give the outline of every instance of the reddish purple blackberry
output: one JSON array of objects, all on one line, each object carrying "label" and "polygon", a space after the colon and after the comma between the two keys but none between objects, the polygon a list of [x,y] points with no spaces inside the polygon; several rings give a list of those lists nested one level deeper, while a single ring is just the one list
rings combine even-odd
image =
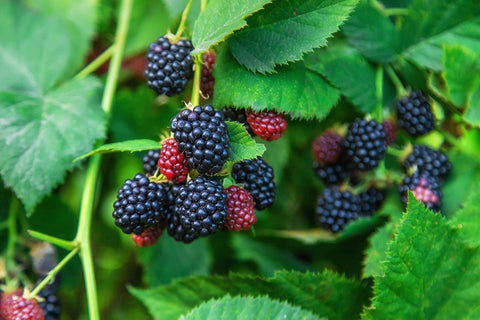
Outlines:
[{"label": "reddish purple blackberry", "polygon": [[285,132],[287,127],[287,123],[284,116],[273,111],[265,111],[257,113],[251,111],[247,111],[246,114],[248,123],[255,134],[259,136],[261,140],[271,141],[276,140],[282,137]]},{"label": "reddish purple blackberry", "polygon": [[438,177],[442,179],[445,179],[451,171],[452,166],[446,155],[440,151],[436,151],[428,146],[422,145],[415,145],[412,152],[411,152],[403,163],[403,167],[406,172],[412,169],[415,169],[420,172],[424,172],[434,177]]},{"label": "reddish purple blackberry", "polygon": [[312,145],[312,149],[314,158],[319,164],[332,164],[336,162],[343,150],[343,146],[344,140],[336,131],[332,130],[327,130],[315,139]]},{"label": "reddish purple blackberry", "polygon": [[159,149],[155,150],[149,150],[142,160],[143,162],[143,168],[145,173],[151,175],[152,177],[155,173],[158,167],[158,161],[160,157],[160,153],[161,151],[162,150]]},{"label": "reddish purple blackberry", "polygon": [[359,194],[361,209],[360,216],[370,216],[374,214],[381,206],[385,198],[385,193],[381,190],[374,187],[371,187],[364,192]]},{"label": "reddish purple blackberry", "polygon": [[39,302],[39,305],[42,309],[44,313],[44,320],[59,320],[61,312],[61,304],[57,294],[58,286],[54,284],[52,285],[46,285],[38,294],[39,297],[43,298],[43,300]]},{"label": "reddish purple blackberry", "polygon": [[146,247],[151,246],[157,243],[158,240],[163,232],[164,228],[164,223],[163,221],[159,221],[156,225],[147,229],[140,234],[141,235],[132,234],[131,237],[135,244],[139,247]]},{"label": "reddish purple blackberry", "polygon": [[396,125],[393,121],[392,119],[387,119],[382,122],[386,133],[386,141],[387,145],[391,145],[396,139],[397,135],[397,130]]},{"label": "reddish purple blackberry", "polygon": [[344,155],[342,155],[337,161],[331,164],[321,164],[317,162],[314,162],[313,167],[315,174],[327,185],[338,185],[345,181],[351,174],[353,170],[353,165],[349,158]]},{"label": "reddish purple blackberry", "polygon": [[17,289],[10,292],[3,292],[1,296],[0,303],[0,319],[11,320],[21,320],[25,319],[32,320],[44,320],[44,312],[41,308],[38,303],[35,299],[28,299],[24,297],[21,289]]},{"label": "reddish purple blackberry", "polygon": [[253,198],[248,191],[238,186],[233,185],[225,189],[225,193],[227,194],[227,217],[225,225],[229,230],[233,231],[250,230],[253,225],[258,221],[254,213],[254,209]]},{"label": "reddish purple blackberry", "polygon": [[188,40],[180,40],[175,43],[171,43],[166,37],[160,37],[157,41],[151,44],[146,56],[147,60],[147,65],[144,73],[149,87],[154,90],[157,94],[170,96],[181,94],[187,86],[188,82],[193,76],[193,59],[190,54],[193,49],[192,43]]},{"label": "reddish purple blackberry", "polygon": [[158,184],[150,181],[144,174],[139,173],[132,179],[126,180],[118,192],[117,199],[113,204],[114,210],[112,215],[115,219],[115,224],[122,229],[123,232],[127,234],[134,233],[138,235],[147,229],[155,225],[160,221],[164,221],[166,217],[168,209],[167,203],[168,199],[166,184]]},{"label": "reddish purple blackberry", "polygon": [[188,164],[191,169],[195,169],[201,174],[213,174],[220,171],[228,158],[230,137],[221,111],[217,111],[210,105],[193,107],[193,110],[186,109],[177,114],[172,120],[170,127],[178,144],[178,150],[183,153],[188,159]]},{"label": "reddish purple blackberry", "polygon": [[251,194],[254,200],[254,207],[258,210],[262,210],[273,205],[275,198],[275,188],[273,168],[268,165],[261,157],[257,157],[256,159],[246,160],[234,164],[232,170],[232,176],[237,183],[244,184],[244,188]]},{"label": "reddish purple blackberry", "polygon": [[409,176],[405,176],[399,188],[399,192],[401,196],[402,202],[406,208],[408,200],[408,190],[411,190],[416,199],[420,201],[428,208],[436,212],[440,210],[442,202],[442,194],[439,183],[438,178],[432,176],[427,173],[416,172]]},{"label": "reddish purple blackberry", "polygon": [[214,91],[215,79],[213,75],[213,68],[216,61],[216,54],[214,50],[210,50],[204,54],[203,53],[202,60],[203,62],[202,65],[200,87],[201,91],[206,97],[212,99]]},{"label": "reddish purple blackberry", "polygon": [[217,181],[200,176],[193,180],[188,181],[186,185],[181,186],[176,192],[174,213],[170,215],[167,225],[168,232],[178,241],[189,243],[200,237],[205,237],[214,233],[223,228],[227,217],[227,196],[223,190],[222,185]]},{"label": "reddish purple blackberry", "polygon": [[158,165],[162,174],[169,180],[173,181],[175,183],[179,183],[183,181],[187,178],[189,171],[187,166],[188,162],[187,158],[183,154],[178,151],[176,139],[170,138],[165,140],[162,144],[162,148],[160,153],[160,157],[158,161]]},{"label": "reddish purple blackberry", "polygon": [[378,166],[379,162],[384,158],[387,146],[386,143],[386,134],[383,125],[374,120],[365,120],[358,120],[351,124],[348,130],[344,145],[348,157],[351,158],[357,169],[364,171],[370,170]]},{"label": "reddish purple blackberry", "polygon": [[397,122],[398,126],[405,130],[408,134],[414,137],[418,137],[428,133],[434,129],[435,119],[431,109],[430,103],[424,93],[420,90],[411,92],[408,97],[404,97],[398,101],[396,105],[397,115]]},{"label": "reddish purple blackberry", "polygon": [[335,233],[343,230],[346,224],[359,218],[361,211],[360,198],[349,191],[342,191],[337,187],[332,187],[325,189],[321,196],[318,198],[316,212],[318,220],[322,227]]},{"label": "reddish purple blackberry", "polygon": [[241,123],[245,128],[250,135],[252,137],[256,136],[249,124],[248,124],[246,116],[245,109],[237,109],[230,107],[223,107],[222,111],[224,115],[225,121],[233,121]]}]

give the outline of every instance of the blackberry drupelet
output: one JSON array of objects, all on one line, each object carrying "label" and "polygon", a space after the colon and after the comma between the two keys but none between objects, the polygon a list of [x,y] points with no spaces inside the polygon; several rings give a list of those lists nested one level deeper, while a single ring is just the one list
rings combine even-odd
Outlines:
[{"label": "blackberry drupelet", "polygon": [[237,183],[244,184],[244,188],[252,195],[255,209],[262,210],[273,205],[275,198],[275,188],[273,168],[268,165],[260,156],[255,159],[246,160],[234,164],[232,170],[232,176]]},{"label": "blackberry drupelet", "polygon": [[352,174],[353,168],[353,163],[345,155],[341,155],[339,159],[333,163],[329,164],[321,164],[317,162],[314,162],[313,167],[314,173],[327,185],[338,185],[345,181]]},{"label": "blackberry drupelet", "polygon": [[221,109],[223,113],[225,121],[233,121],[241,123],[245,128],[250,135],[252,137],[256,136],[249,124],[248,124],[246,115],[245,110],[246,109],[236,109],[232,107],[225,107]]},{"label": "blackberry drupelet", "polygon": [[370,170],[378,166],[379,162],[384,158],[387,149],[386,140],[386,134],[383,125],[374,120],[365,120],[358,120],[351,124],[348,130],[344,145],[348,157],[352,159],[357,169],[364,171]]},{"label": "blackberry drupelet", "polygon": [[416,199],[420,201],[428,208],[436,212],[440,210],[442,202],[442,194],[439,181],[437,177],[432,176],[427,173],[416,172],[409,176],[405,176],[402,181],[402,184],[400,185],[398,190],[401,196],[402,202],[405,207],[407,206],[408,198],[408,190],[411,190]]},{"label": "blackberry drupelet", "polygon": [[316,212],[318,220],[322,227],[335,233],[343,230],[346,224],[359,218],[361,211],[360,198],[349,191],[342,191],[337,187],[332,187],[325,189],[321,196],[318,198]]},{"label": "blackberry drupelet", "polygon": [[200,90],[207,98],[212,99],[214,91],[215,79],[213,75],[213,71],[214,65],[216,61],[216,55],[215,51],[211,49],[207,52],[203,54],[202,59],[201,79],[200,84]]},{"label": "blackberry drupelet", "polygon": [[225,193],[227,194],[227,217],[225,225],[229,230],[233,231],[250,230],[253,225],[258,221],[254,213],[253,197],[249,194],[247,190],[238,186],[233,185],[225,189]]},{"label": "blackberry drupelet", "polygon": [[435,119],[431,109],[430,103],[424,93],[420,90],[411,92],[408,97],[404,97],[398,101],[396,105],[397,117],[397,122],[398,126],[405,130],[408,134],[414,137],[418,137],[428,133],[434,129]]},{"label": "blackberry drupelet", "polygon": [[284,134],[287,127],[287,123],[284,116],[273,111],[265,111],[257,113],[250,111],[246,111],[247,121],[254,133],[259,136],[262,140],[271,141],[281,138]]},{"label": "blackberry drupelet", "polygon": [[157,41],[151,44],[146,56],[147,60],[147,66],[144,72],[149,87],[154,90],[157,94],[170,96],[181,94],[187,86],[188,82],[193,76],[193,59],[190,54],[193,49],[192,43],[188,40],[180,40],[175,43],[171,43],[166,37],[160,37]]},{"label": "blackberry drupelet", "polygon": [[61,312],[61,305],[57,293],[58,288],[54,285],[46,285],[38,294],[39,298],[40,296],[44,300],[39,302],[39,306],[44,310],[44,316],[45,320],[59,320]]},{"label": "blackberry drupelet", "polygon": [[371,187],[365,191],[359,194],[361,209],[360,216],[370,216],[374,214],[381,206],[385,198],[385,194],[383,190],[378,189],[374,187]]},{"label": "blackberry drupelet", "polygon": [[139,173],[132,179],[126,180],[118,192],[117,199],[113,204],[114,210],[112,215],[115,219],[115,224],[122,229],[123,232],[127,234],[134,233],[138,235],[147,229],[153,226],[159,221],[164,221],[166,217],[168,209],[167,202],[168,198],[166,184],[158,184],[150,181],[144,174]]},{"label": "blackberry drupelet", "polygon": [[41,308],[38,303],[35,299],[28,299],[23,296],[23,290],[19,289],[9,292],[3,292],[1,296],[0,303],[0,319],[11,320],[18,320],[22,319],[35,320],[44,320],[44,312]]},{"label": "blackberry drupelet", "polygon": [[155,173],[158,167],[158,161],[160,157],[160,153],[161,151],[162,150],[159,149],[155,150],[149,150],[142,160],[143,162],[143,168],[145,173],[151,175],[152,177]]},{"label": "blackberry drupelet", "polygon": [[173,227],[172,233],[175,239],[187,243],[189,243],[200,237],[205,237],[215,233],[223,228],[227,217],[227,196],[224,191],[222,185],[217,181],[200,176],[193,180],[188,181],[186,185],[181,186],[178,191],[175,201],[175,211],[170,222]]},{"label": "blackberry drupelet", "polygon": [[425,172],[434,177],[438,177],[444,179],[447,177],[451,170],[452,166],[448,158],[444,153],[435,150],[425,145],[415,145],[412,152],[411,152],[403,163],[403,169],[407,172],[411,169],[415,168],[420,172]]},{"label": "blackberry drupelet", "polygon": [[214,174],[220,172],[228,157],[230,137],[221,111],[217,111],[210,105],[193,107],[193,110],[186,109],[177,114],[172,120],[170,127],[178,144],[178,150],[183,153],[188,159],[188,164],[191,169],[195,169],[201,174]]},{"label": "blackberry drupelet", "polygon": [[167,179],[172,181],[175,183],[179,183],[183,181],[187,178],[189,171],[187,166],[188,162],[187,158],[181,153],[178,151],[176,139],[170,138],[163,141],[159,159],[158,164],[160,171]]},{"label": "blackberry drupelet", "polygon": [[338,133],[333,130],[327,130],[315,139],[312,145],[312,149],[314,158],[319,164],[331,164],[336,162],[343,150],[343,145],[344,141],[342,137]]}]

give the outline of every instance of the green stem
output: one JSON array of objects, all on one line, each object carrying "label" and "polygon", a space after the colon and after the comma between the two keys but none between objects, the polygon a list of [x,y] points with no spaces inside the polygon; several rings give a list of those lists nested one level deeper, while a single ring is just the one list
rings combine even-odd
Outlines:
[{"label": "green stem", "polygon": [[67,254],[48,274],[29,294],[29,298],[31,298],[37,295],[41,289],[51,281],[52,281],[55,276],[71,259],[75,256],[79,249],[80,248],[75,248]]},{"label": "green stem", "polygon": [[381,65],[377,67],[376,72],[375,80],[377,105],[374,114],[375,121],[376,120],[380,122],[383,120],[383,68]]},{"label": "green stem", "polygon": [[111,45],[111,46],[95,59],[92,61],[73,78],[76,79],[82,79],[94,72],[102,65],[107,61],[109,60],[115,50],[115,45]]},{"label": "green stem", "polygon": [[28,230],[28,233],[33,237],[40,240],[49,242],[50,243],[58,246],[69,251],[74,249],[74,248],[78,246],[73,241],[69,241],[55,237],[31,230]]},{"label": "green stem", "polygon": [[174,42],[178,42],[185,29],[187,17],[193,0],[189,0],[182,14],[181,21],[176,33],[175,36]]},{"label": "green stem", "polygon": [[6,253],[6,268],[7,270],[6,275],[6,279],[9,283],[9,278],[8,273],[15,269],[15,247],[17,240],[18,235],[16,225],[16,217],[19,207],[19,202],[17,198],[12,194],[8,216],[8,235]]},{"label": "green stem", "polygon": [[404,87],[402,82],[401,81],[398,77],[396,73],[390,65],[386,65],[385,68],[386,71],[394,85],[395,85],[397,93],[397,97],[402,97],[408,94]]},{"label": "green stem", "polygon": [[383,11],[386,16],[399,15],[406,15],[409,13],[409,9],[405,8],[387,8],[389,9],[384,9]]},{"label": "green stem", "polygon": [[387,150],[387,154],[394,156],[398,158],[400,158],[404,155],[404,151],[402,150],[397,149],[390,147],[388,147]]},{"label": "green stem", "polygon": [[201,54],[194,57],[195,61],[195,70],[192,89],[192,93],[191,102],[193,106],[195,106],[199,105],[200,87],[201,78],[202,58]]}]

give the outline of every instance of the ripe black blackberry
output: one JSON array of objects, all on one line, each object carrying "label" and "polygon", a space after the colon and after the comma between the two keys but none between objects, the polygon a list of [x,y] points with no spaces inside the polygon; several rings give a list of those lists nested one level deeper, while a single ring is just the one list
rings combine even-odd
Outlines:
[{"label": "ripe black blackberry", "polygon": [[384,158],[387,149],[386,140],[386,135],[383,124],[379,123],[374,120],[362,120],[358,120],[351,124],[348,130],[344,145],[348,157],[351,158],[357,169],[364,171],[370,170],[378,166],[379,162]]},{"label": "ripe black blackberry", "polygon": [[428,133],[434,129],[435,119],[431,109],[431,107],[424,93],[420,90],[411,92],[408,97],[404,97],[398,101],[396,105],[397,115],[397,125],[402,128],[410,135],[414,137],[417,137]]},{"label": "ripe black blackberry", "polygon": [[245,128],[251,137],[257,136],[256,135],[248,123],[245,111],[245,109],[237,109],[230,107],[225,107],[221,109],[223,113],[225,121],[233,121],[241,123]]},{"label": "ripe black blackberry", "polygon": [[442,194],[439,181],[437,177],[432,176],[425,172],[418,172],[418,171],[409,176],[405,176],[402,181],[402,184],[400,185],[398,190],[401,196],[402,203],[406,208],[408,200],[408,190],[411,190],[416,199],[420,201],[428,208],[436,212],[440,210],[442,202]]},{"label": "ripe black blackberry", "polygon": [[224,191],[222,185],[217,181],[200,176],[193,180],[188,181],[186,185],[181,186],[177,191],[175,202],[175,211],[170,217],[167,227],[169,234],[173,236],[176,240],[189,243],[200,237],[205,237],[215,233],[219,230],[223,229],[227,216],[227,196]]},{"label": "ripe black blackberry", "polygon": [[143,162],[143,168],[145,173],[148,174],[152,176],[154,175],[158,167],[158,161],[160,157],[160,149],[155,149],[157,150],[149,150],[145,155],[142,160]]},{"label": "ripe black blackberry", "polygon": [[146,55],[147,61],[147,66],[144,72],[149,87],[154,90],[157,94],[170,96],[181,94],[187,86],[188,82],[193,76],[193,59],[190,54],[193,49],[192,43],[188,40],[180,40],[175,43],[171,43],[166,37],[161,37],[156,42],[151,43]]},{"label": "ripe black blackberry", "polygon": [[254,200],[254,207],[258,210],[262,210],[273,205],[275,198],[275,188],[273,168],[268,165],[260,156],[255,159],[246,160],[234,164],[231,173],[235,181],[240,184],[244,184],[244,188],[251,194]]},{"label": "ripe black blackberry", "polygon": [[359,194],[360,200],[361,209],[360,216],[370,216],[374,214],[374,212],[380,208],[385,198],[385,194],[383,190],[378,189],[374,187],[372,187],[363,192]]},{"label": "ripe black blackberry", "polygon": [[425,172],[429,174],[434,177],[438,177],[444,179],[447,177],[451,170],[452,166],[448,158],[444,153],[435,150],[427,146],[423,145],[415,145],[412,152],[411,152],[403,163],[403,167],[406,172],[415,167],[419,172]]},{"label": "ripe black blackberry", "polygon": [[60,319],[61,309],[61,304],[59,299],[57,293],[58,288],[54,285],[47,285],[41,289],[38,296],[44,299],[39,302],[39,306],[43,309],[44,313],[44,320],[56,320]]},{"label": "ripe black blackberry", "polygon": [[229,146],[230,137],[221,111],[217,111],[209,104],[204,106],[196,106],[192,110],[186,109],[177,114],[171,121],[170,128],[178,145],[178,150],[183,153],[188,159],[188,164],[191,169],[195,169],[201,174],[213,174],[220,171],[228,158]]},{"label": "ripe black blackberry", "polygon": [[345,156],[343,155],[332,164],[321,164],[317,162],[314,162],[313,167],[315,174],[327,185],[338,185],[345,181],[351,174],[353,170],[353,165],[351,161]]},{"label": "ripe black blackberry", "polygon": [[127,234],[134,233],[138,235],[147,229],[153,226],[159,221],[164,221],[166,217],[168,209],[167,202],[167,189],[164,184],[158,184],[150,181],[144,174],[139,173],[132,179],[127,179],[118,192],[117,199],[113,204],[114,210],[112,215],[115,219],[115,224],[122,229],[123,232]]},{"label": "ripe black blackberry", "polygon": [[334,186],[326,189],[318,199],[317,204],[316,213],[318,217],[318,220],[322,227],[335,233],[343,230],[346,224],[359,218],[361,211],[360,198],[349,191],[340,191],[339,187]]}]

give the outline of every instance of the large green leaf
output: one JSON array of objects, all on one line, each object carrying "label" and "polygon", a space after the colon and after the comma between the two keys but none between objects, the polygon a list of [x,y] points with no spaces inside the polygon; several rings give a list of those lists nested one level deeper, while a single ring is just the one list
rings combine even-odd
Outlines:
[{"label": "large green leaf", "polygon": [[201,13],[196,21],[192,37],[192,42],[195,48],[192,54],[204,52],[214,45],[222,41],[234,31],[244,27],[248,24],[244,19],[255,12],[261,9],[267,3],[271,2],[271,0],[250,0],[240,1],[218,0],[211,0],[203,12]]},{"label": "large green leaf", "polygon": [[325,50],[319,50],[313,54],[309,55],[306,61],[307,68],[317,71],[323,75],[347,97],[356,106],[363,112],[368,113],[372,112],[378,106],[378,100],[376,96],[375,71],[362,55],[354,48],[344,44],[330,46]]},{"label": "large green leaf", "polygon": [[186,315],[179,318],[181,320],[225,319],[248,320],[258,319],[261,320],[267,319],[272,320],[295,319],[314,320],[319,318],[308,311],[293,306],[286,302],[282,302],[273,300],[266,296],[258,297],[231,297],[228,295],[220,299],[213,299],[200,305]]},{"label": "large green leaf", "polygon": [[235,61],[230,52],[223,50],[218,54],[214,74],[216,78],[222,80],[215,83],[214,105],[232,105],[242,108],[251,108],[256,111],[265,110],[275,110],[288,113],[295,118],[316,118],[321,119],[325,117],[338,100],[340,95],[338,90],[327,84],[318,74],[307,69],[302,62],[279,68],[277,73],[269,75],[262,75],[253,73],[243,68]]},{"label": "large green leaf", "polygon": [[162,148],[158,141],[151,140],[145,139],[137,139],[135,140],[131,140],[113,143],[106,144],[101,146],[90,152],[79,157],[74,160],[80,160],[85,158],[96,154],[100,154],[116,152],[132,152],[130,153],[141,151],[156,149]]},{"label": "large green leaf", "polygon": [[229,160],[234,162],[249,159],[255,158],[262,155],[265,150],[265,146],[262,144],[256,143],[250,136],[243,125],[237,122],[227,121],[227,125],[230,138],[230,143]]},{"label": "large green leaf", "polygon": [[367,302],[369,292],[359,280],[348,279],[329,270],[322,273],[304,273],[288,271],[280,271],[270,278],[263,278],[245,275],[231,274],[227,277],[220,276],[198,277],[189,277],[175,282],[170,285],[149,289],[137,289],[130,286],[129,291],[146,305],[153,317],[158,320],[177,319],[181,315],[186,313],[191,309],[209,299],[222,297],[227,294],[234,296],[241,295],[267,295],[272,298],[287,301],[306,310],[312,311],[314,314],[332,319],[357,319],[363,304]]},{"label": "large green leaf", "polygon": [[250,70],[263,73],[268,72],[273,72],[276,64],[283,64],[302,59],[303,54],[310,51],[314,48],[326,45],[328,37],[332,35],[346,19],[358,0],[314,0],[310,1],[294,0],[292,1],[278,1],[266,6],[264,10],[247,19],[248,27],[240,31],[228,40],[233,54],[239,63]]},{"label": "large green leaf", "polygon": [[462,241],[458,230],[449,226],[443,217],[428,210],[410,194],[407,211],[395,237],[394,241],[390,244],[387,256],[387,260],[383,266],[385,272],[384,276],[375,277],[374,296],[372,306],[366,310],[365,318],[374,319],[478,319],[480,315],[480,255],[478,248],[474,249],[470,248]]}]

